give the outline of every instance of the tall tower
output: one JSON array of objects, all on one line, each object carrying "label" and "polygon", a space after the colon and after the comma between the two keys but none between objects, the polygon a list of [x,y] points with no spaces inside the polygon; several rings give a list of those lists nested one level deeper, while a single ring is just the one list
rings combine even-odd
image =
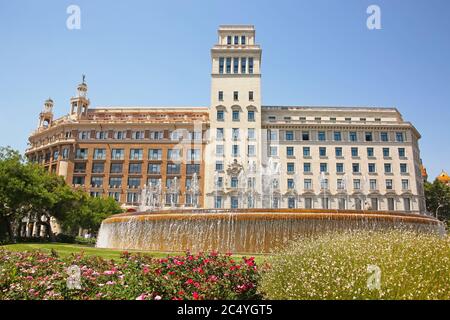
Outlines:
[{"label": "tall tower", "polygon": [[53,119],[53,108],[54,104],[52,99],[48,98],[44,103],[44,106],[42,112],[40,113],[39,120],[39,128],[46,128],[50,126],[51,126]]},{"label": "tall tower", "polygon": [[88,108],[90,104],[90,102],[87,96],[88,87],[85,81],[85,76],[83,75],[82,79],[82,83],[79,84],[77,88],[77,96],[70,99],[71,106],[71,110],[70,115],[75,118],[79,118],[87,115]]},{"label": "tall tower", "polygon": [[219,27],[218,34],[218,43],[211,49],[212,66],[210,118],[210,140],[206,150],[205,159],[207,176],[205,180],[206,194],[206,206],[212,208],[245,208],[258,206],[259,200],[250,194],[261,194],[261,182],[256,173],[261,165],[261,47],[255,43],[255,30],[253,26],[245,25],[224,25]]}]

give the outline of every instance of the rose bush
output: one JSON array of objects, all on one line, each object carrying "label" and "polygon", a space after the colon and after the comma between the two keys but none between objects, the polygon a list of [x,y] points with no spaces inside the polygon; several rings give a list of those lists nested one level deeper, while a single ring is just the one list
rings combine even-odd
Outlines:
[{"label": "rose bush", "polygon": [[[39,300],[48,299],[79,299],[83,300],[100,299],[154,300],[199,299],[256,299],[261,298],[257,292],[257,285],[259,278],[258,268],[253,257],[236,260],[229,254],[223,255],[215,252],[192,254],[188,252],[184,255],[178,256],[169,256],[163,259],[158,259],[145,255],[124,253],[119,261],[107,260],[97,257],[86,257],[82,255],[73,255],[68,258],[59,258],[56,254],[48,255],[39,251],[27,252],[12,252],[0,249],[0,299],[35,299]],[[67,285],[70,266],[78,266],[80,273],[80,289],[70,289]]]}]

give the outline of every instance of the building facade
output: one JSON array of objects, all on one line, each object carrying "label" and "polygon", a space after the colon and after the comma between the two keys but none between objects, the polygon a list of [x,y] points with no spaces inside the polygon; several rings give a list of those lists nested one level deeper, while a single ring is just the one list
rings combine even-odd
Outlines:
[{"label": "building facade", "polygon": [[211,76],[211,101],[209,107],[132,107],[90,108],[87,85],[84,80],[78,87],[76,96],[70,100],[70,114],[59,119],[53,120],[53,101],[47,100],[40,115],[38,128],[30,137],[26,154],[31,161],[41,163],[51,172],[64,176],[67,182],[75,187],[83,188],[93,196],[110,196],[128,207],[137,207],[143,198],[143,189],[157,199],[152,205],[159,208],[184,207],[229,208],[313,208],[410,211],[419,213],[425,211],[424,193],[418,142],[420,135],[411,123],[405,121],[396,108],[355,107],[266,106],[262,104],[261,81],[261,47],[256,43],[254,26],[220,26],[218,33],[218,42],[211,50],[212,69]]}]

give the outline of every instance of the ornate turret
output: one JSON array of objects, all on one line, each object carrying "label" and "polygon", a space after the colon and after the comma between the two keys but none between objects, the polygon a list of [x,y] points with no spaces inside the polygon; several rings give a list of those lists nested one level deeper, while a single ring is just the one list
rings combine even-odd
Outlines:
[{"label": "ornate turret", "polygon": [[71,113],[70,111],[71,116],[76,116],[74,117],[79,118],[87,115],[88,108],[90,104],[90,102],[87,96],[88,87],[85,81],[85,75],[83,75],[82,78],[82,83],[79,84],[77,88],[77,96],[72,98],[71,97],[70,103],[71,101]]},{"label": "ornate turret", "polygon": [[53,100],[49,98],[44,102],[44,106],[43,109],[40,114],[39,119],[39,128],[47,128],[52,125],[53,117],[53,108],[54,104]]},{"label": "ornate turret", "polygon": [[449,185],[450,183],[450,178],[448,174],[443,170],[439,176],[437,177],[437,181],[438,180],[443,183]]}]

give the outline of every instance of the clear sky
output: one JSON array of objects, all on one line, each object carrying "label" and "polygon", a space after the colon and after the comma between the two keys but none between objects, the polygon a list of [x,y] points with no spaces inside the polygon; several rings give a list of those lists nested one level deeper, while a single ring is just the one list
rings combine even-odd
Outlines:
[{"label": "clear sky", "polygon": [[[263,1],[249,0],[110,1],[92,0],[50,1],[20,0],[14,1],[0,0],[0,146],[10,145],[24,152],[29,133],[36,127],[39,113],[46,98],[51,97],[55,102],[55,116],[62,116],[69,111],[69,100],[81,78],[81,74],[86,74],[92,106],[131,105],[166,105],[209,106],[210,47],[217,41],[217,27],[221,24],[254,24],[257,31],[257,42],[263,47],[263,105],[316,105],[397,107],[407,121],[411,121],[421,133],[421,155],[432,179],[443,169],[450,170],[450,0],[312,0],[308,1],[292,0]],[[381,10],[381,30],[369,30],[366,26],[367,6],[377,4]],[[70,30],[66,27],[67,7],[74,4],[81,8],[81,30]]]}]

